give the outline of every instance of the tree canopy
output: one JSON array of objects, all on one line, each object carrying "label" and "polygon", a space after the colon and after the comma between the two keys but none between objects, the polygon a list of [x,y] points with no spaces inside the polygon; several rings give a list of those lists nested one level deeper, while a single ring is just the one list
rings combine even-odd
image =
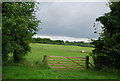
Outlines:
[{"label": "tree canopy", "polygon": [[[120,69],[120,59],[119,61],[120,57],[120,2],[112,2],[108,4],[110,5],[109,6],[111,11],[109,13],[105,13],[105,15],[97,18],[96,21],[101,23],[102,25],[103,23],[102,32],[99,37],[98,40],[93,41],[94,46],[95,44],[95,49],[93,51],[95,64],[97,67],[102,66],[112,67],[113,68]],[[104,62],[104,63],[101,63],[102,60],[101,60],[97,58],[101,56],[102,56],[101,59],[104,59],[103,56],[107,58],[108,59],[103,60]],[[104,64],[105,62],[106,62],[106,64]]]},{"label": "tree canopy", "polygon": [[3,50],[2,48],[3,60],[4,61],[8,60],[8,55],[9,53],[13,53],[13,56],[14,62],[20,62],[20,61],[23,57],[25,55],[30,51],[30,47],[29,44],[32,37],[36,32],[38,29],[38,25],[40,21],[36,19],[35,14],[34,16],[36,8],[35,7],[35,3],[33,2],[3,2],[2,5],[2,42],[3,40],[2,46]]}]

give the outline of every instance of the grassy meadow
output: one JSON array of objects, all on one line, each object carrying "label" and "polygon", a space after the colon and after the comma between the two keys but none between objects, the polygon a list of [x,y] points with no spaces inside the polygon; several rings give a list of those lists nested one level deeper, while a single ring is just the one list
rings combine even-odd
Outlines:
[{"label": "grassy meadow", "polygon": [[50,56],[69,56],[80,57],[84,57],[90,54],[86,53],[84,53],[84,54],[80,52],[83,50],[84,50],[88,52],[92,52],[90,51],[94,48],[84,47],[72,46],[62,45],[58,45],[44,44],[40,44],[34,43],[36,44],[31,44],[32,50],[31,49],[31,53],[28,54],[28,56],[26,56],[26,60],[29,62],[34,63],[36,61],[40,61],[40,63],[43,59],[44,54],[45,55]]},{"label": "grassy meadow", "polygon": [[[20,64],[14,65],[3,66],[3,79],[117,79],[118,77],[117,72],[113,72],[97,71],[93,70],[92,68],[88,69],[77,69],[75,68],[71,69],[67,68],[63,69],[53,69],[45,67],[42,64],[43,57],[44,55],[51,56],[69,56],[84,57],[89,55],[89,53],[81,53],[82,50],[84,50],[88,52],[90,52],[94,49],[93,48],[85,47],[72,46],[62,45],[57,45],[45,44],[41,44],[33,43],[35,44],[31,44],[31,53],[27,53],[29,54],[25,57],[26,59],[26,60]],[[93,63],[91,56],[90,58],[90,62]],[[38,62],[38,64],[35,63]]]}]

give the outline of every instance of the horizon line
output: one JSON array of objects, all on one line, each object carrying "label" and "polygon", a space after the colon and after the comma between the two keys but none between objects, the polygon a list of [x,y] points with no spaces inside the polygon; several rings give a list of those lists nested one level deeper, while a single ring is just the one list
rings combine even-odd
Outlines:
[{"label": "horizon line", "polygon": [[63,40],[65,42],[66,41],[75,42],[73,41],[80,42],[82,41],[87,42],[91,42],[91,39],[96,40],[98,38],[79,38],[66,36],[54,36],[42,35],[34,35],[33,38],[50,38],[52,40]]}]

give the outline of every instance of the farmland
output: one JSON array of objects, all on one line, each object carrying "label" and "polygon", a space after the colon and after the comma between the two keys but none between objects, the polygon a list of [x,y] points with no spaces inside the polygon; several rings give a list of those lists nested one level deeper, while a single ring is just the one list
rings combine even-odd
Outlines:
[{"label": "farmland", "polygon": [[[15,65],[13,64],[7,66],[3,66],[3,79],[117,79],[118,77],[117,72],[113,71],[112,72],[96,71],[91,68],[89,69],[75,69],[77,68],[69,69],[68,68],[62,69],[53,69],[46,67],[45,68],[42,64],[43,57],[44,55],[51,56],[67,56],[82,57],[89,56],[89,52],[90,52],[94,49],[93,48],[85,47],[72,46],[62,45],[55,45],[45,44],[41,44],[33,43],[35,44],[31,44],[31,53],[27,53],[29,54],[25,57],[26,59],[26,60],[20,64]],[[81,53],[82,50],[84,50],[88,52],[88,53]],[[90,56],[90,62],[93,64],[92,58]],[[39,62],[38,63],[38,64],[35,63]]]}]

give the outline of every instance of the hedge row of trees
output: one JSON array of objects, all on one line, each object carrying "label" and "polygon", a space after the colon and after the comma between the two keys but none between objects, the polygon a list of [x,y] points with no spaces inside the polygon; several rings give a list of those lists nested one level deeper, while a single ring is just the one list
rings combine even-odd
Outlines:
[{"label": "hedge row of trees", "polygon": [[85,43],[84,41],[79,42],[73,41],[75,42],[65,41],[65,42],[62,40],[52,40],[48,38],[33,38],[32,41],[32,43],[40,43],[47,44],[51,44],[64,45],[71,45],[75,46],[88,47],[95,47],[93,45],[89,43]]},{"label": "hedge row of trees", "polygon": [[71,45],[83,47],[93,47],[95,46],[90,43],[87,43],[83,41],[78,42],[74,41],[74,42],[65,41],[66,46],[67,45]]}]

